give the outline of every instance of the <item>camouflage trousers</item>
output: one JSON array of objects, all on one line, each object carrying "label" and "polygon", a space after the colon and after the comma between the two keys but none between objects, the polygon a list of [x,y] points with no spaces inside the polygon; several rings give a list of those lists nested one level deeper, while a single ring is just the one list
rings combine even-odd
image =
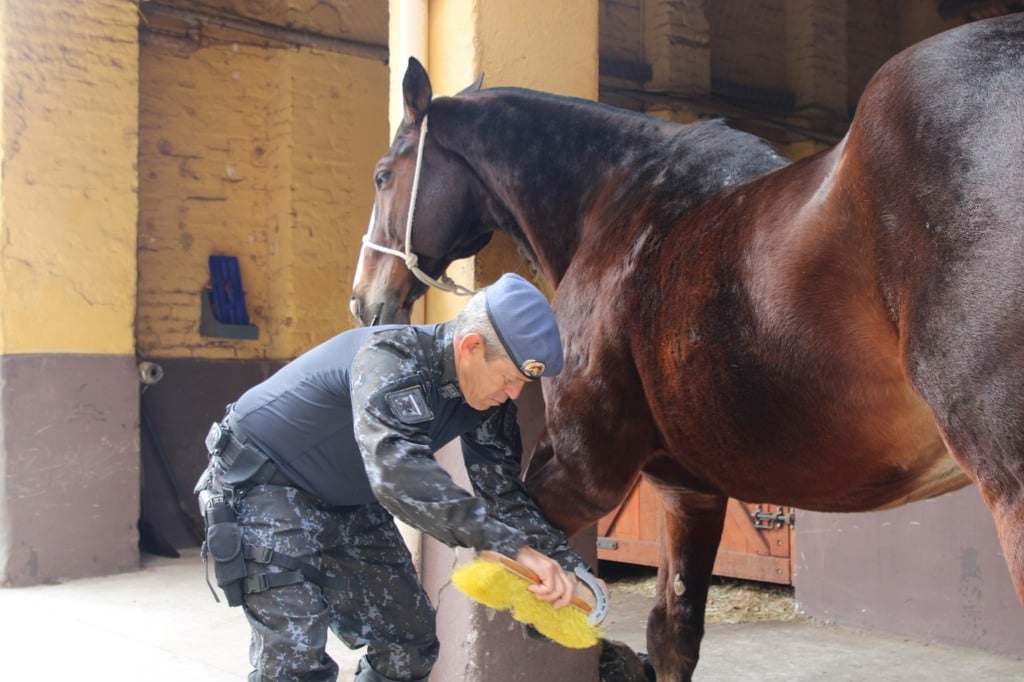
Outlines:
[{"label": "camouflage trousers", "polygon": [[[350,648],[368,647],[355,680],[377,682],[426,680],[438,654],[434,608],[419,581],[409,553],[391,515],[378,504],[349,507],[333,507],[294,487],[258,484],[238,499],[235,506],[245,543],[251,547],[264,548],[305,561],[324,572],[346,578],[350,587],[338,591],[309,582],[277,587],[245,595],[243,607],[251,627],[250,662],[254,668],[249,682],[316,682],[337,680],[338,666],[325,651],[328,630],[332,631]],[[286,570],[274,565],[247,562],[249,576]]]}]

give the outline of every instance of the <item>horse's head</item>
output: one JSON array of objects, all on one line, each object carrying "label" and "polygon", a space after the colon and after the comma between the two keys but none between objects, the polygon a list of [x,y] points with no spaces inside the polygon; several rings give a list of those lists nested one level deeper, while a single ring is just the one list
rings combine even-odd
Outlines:
[{"label": "horse's head", "polygon": [[[492,231],[482,225],[479,182],[461,158],[445,149],[432,138],[429,129],[432,88],[427,73],[418,61],[411,57],[403,82],[404,116],[389,150],[377,163],[374,173],[376,195],[367,233],[364,238],[354,280],[350,310],[363,325],[409,322],[412,303],[426,291],[428,281],[440,279],[454,260],[475,254],[489,241]],[[479,80],[466,91],[479,89]]]}]

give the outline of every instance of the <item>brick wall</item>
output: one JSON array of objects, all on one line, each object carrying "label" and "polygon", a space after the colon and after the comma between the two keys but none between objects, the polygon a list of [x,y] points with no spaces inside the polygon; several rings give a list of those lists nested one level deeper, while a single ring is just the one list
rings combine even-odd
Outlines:
[{"label": "brick wall", "polygon": [[0,253],[0,280],[3,314],[0,323],[0,353],[65,352],[131,353],[133,346],[136,196],[135,191],[137,52],[136,10],[126,2],[71,0],[37,3],[8,1],[3,3],[3,106],[2,249]]},{"label": "brick wall", "polygon": [[[148,356],[224,358],[288,358],[351,325],[348,296],[359,244],[372,204],[372,167],[387,147],[386,106],[387,70],[380,62],[326,52],[262,48],[231,43],[201,48],[186,56],[156,46],[143,49],[141,65],[138,346]],[[238,256],[250,319],[260,328],[259,338],[250,342],[199,336],[199,295],[208,282],[207,257],[213,253]]]},{"label": "brick wall", "polygon": [[0,584],[26,585],[132,569],[137,566],[138,466],[138,382],[134,358],[135,260],[138,53],[137,6],[122,0],[59,0],[36,2],[0,1],[0,86],[4,95],[0,121],[3,173],[0,181],[0,407]]}]

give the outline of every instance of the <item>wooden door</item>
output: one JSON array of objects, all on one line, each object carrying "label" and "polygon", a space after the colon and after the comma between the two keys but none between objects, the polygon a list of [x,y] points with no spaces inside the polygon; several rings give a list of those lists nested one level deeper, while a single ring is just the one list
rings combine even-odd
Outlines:
[{"label": "wooden door", "polygon": [[[714,575],[785,584],[792,584],[793,509],[771,504],[749,504],[729,499],[722,537],[714,568]],[[598,559],[657,567],[662,520],[661,504],[654,486],[641,478],[623,503],[598,523]]]}]

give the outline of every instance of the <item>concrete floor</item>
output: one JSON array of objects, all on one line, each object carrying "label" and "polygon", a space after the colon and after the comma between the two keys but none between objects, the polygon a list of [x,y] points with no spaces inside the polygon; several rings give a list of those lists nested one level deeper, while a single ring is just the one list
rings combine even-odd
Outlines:
[{"label": "concrete floor", "polygon": [[[214,602],[202,581],[202,564],[193,550],[179,559],[146,557],[140,572],[30,588],[0,589],[0,680],[36,680],[171,681],[236,682],[246,678],[248,628],[239,611]],[[983,680],[987,682],[1024,681],[1024,662],[970,651],[872,635],[799,621],[708,626],[696,681],[755,681],[905,682],[910,681]],[[643,631],[650,599],[639,595],[614,592],[611,613],[605,627],[606,635],[644,651]],[[350,680],[361,652],[350,652],[332,637],[329,652],[340,664],[342,681]]]},{"label": "concrete floor", "polygon": [[[701,658],[693,680],[697,682],[727,681],[736,682],[946,682],[968,680],[991,682],[1024,681],[1024,661],[1005,658],[976,651],[922,643],[896,637],[877,635],[796,619],[791,621],[708,625],[701,651]],[[616,594],[612,586],[612,606],[605,628],[607,637],[623,641],[637,651],[646,651],[644,628],[651,600],[632,594]]]}]

